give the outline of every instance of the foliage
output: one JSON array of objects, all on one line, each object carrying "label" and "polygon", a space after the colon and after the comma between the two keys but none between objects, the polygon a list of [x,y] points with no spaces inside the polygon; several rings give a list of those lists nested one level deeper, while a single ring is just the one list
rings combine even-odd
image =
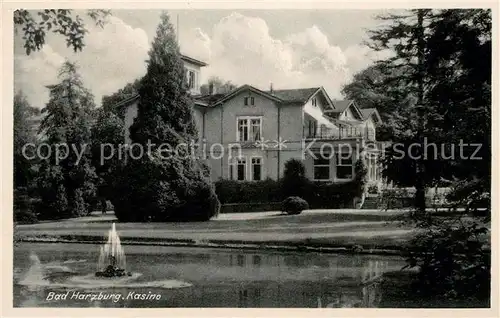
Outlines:
[{"label": "foliage", "polygon": [[[41,50],[45,43],[47,32],[58,34],[65,38],[68,47],[72,47],[75,52],[83,50],[84,44],[84,37],[86,32],[84,19],[79,15],[74,15],[73,10],[61,9],[49,9],[34,11],[22,9],[14,10],[14,24],[16,33],[21,29],[23,33],[24,47],[27,55],[34,51]],[[86,15],[98,25],[96,26],[103,27],[106,22],[107,17],[111,14],[111,10],[96,9],[86,10]]]},{"label": "foliage", "polygon": [[352,208],[354,199],[361,195],[357,192],[360,187],[353,181],[342,183],[310,182],[303,198],[309,203],[311,209],[325,209],[348,208]]},{"label": "foliage", "polygon": [[18,91],[14,96],[13,115],[13,124],[14,128],[13,137],[13,144],[14,182],[13,186],[14,190],[14,219],[18,222],[32,223],[37,219],[31,203],[30,190],[33,186],[33,183],[36,173],[35,161],[28,159],[34,156],[33,148],[26,148],[23,155],[23,147],[29,143],[36,144],[37,140],[32,125],[31,121],[34,117],[39,115],[40,111],[30,105],[22,91]]},{"label": "foliage", "polygon": [[[443,153],[440,148],[427,147],[427,156],[423,159],[425,185],[432,186],[446,180],[465,177],[490,175],[489,164],[483,160],[462,160],[458,157],[458,145],[461,139],[465,144],[478,143],[483,145],[477,155],[487,160],[491,155],[490,135],[491,81],[489,74],[491,70],[491,10],[454,10],[411,10],[404,14],[384,16],[385,26],[371,32],[372,47],[382,51],[387,50],[393,51],[391,57],[380,61],[375,65],[355,76],[355,81],[343,89],[348,97],[356,97],[358,104],[373,108],[373,103],[379,103],[384,110],[393,105],[393,110],[388,113],[381,111],[381,116],[385,116],[392,128],[388,132],[390,139],[399,143],[406,154],[401,160],[393,147],[386,151],[384,175],[396,184],[403,186],[412,186],[416,179],[416,161],[408,156],[409,146],[426,138],[428,144],[443,145],[446,158],[454,155],[452,159],[435,158]],[[420,11],[424,14],[423,37],[424,52],[421,65],[424,76],[422,110],[425,129],[418,135],[418,113],[417,96],[420,90],[418,86],[419,66],[416,62],[417,52],[418,25],[416,21],[416,14]],[[475,149],[466,147],[464,153],[468,158]]]},{"label": "foliage", "polygon": [[388,188],[382,190],[380,196],[380,201],[383,209],[407,208],[413,206],[413,200],[414,194],[412,191],[411,193],[405,188]]},{"label": "foliage", "polygon": [[[432,149],[423,160],[423,168],[416,173],[416,162],[407,155],[401,159],[396,158],[394,151],[386,152],[385,175],[396,184],[420,186],[415,181],[420,177],[423,186],[452,185],[452,190],[447,196],[450,213],[440,218],[426,209],[412,214],[412,219],[418,229],[418,234],[408,247],[408,261],[410,266],[416,266],[420,269],[417,284],[419,292],[430,297],[438,295],[450,298],[468,298],[472,293],[478,297],[489,296],[490,272],[489,232],[491,171],[491,9],[462,9],[426,10],[418,9],[399,16],[391,15],[382,18],[387,22],[384,27],[372,32],[372,43],[374,48],[392,50],[393,56],[379,63],[380,67],[390,70],[407,70],[400,78],[408,87],[401,86],[401,91],[408,96],[414,96],[419,103],[397,112],[400,125],[393,130],[393,140],[402,145],[406,155],[411,143],[420,143],[427,138],[427,144],[434,143],[440,147],[436,150]],[[460,144],[481,145],[475,159],[470,157],[477,147],[457,149]],[[423,15],[422,25],[416,21],[418,15]]]},{"label": "foliage", "polygon": [[64,181],[64,177],[62,167],[57,165],[50,165],[47,161],[43,161],[41,165],[36,179],[37,185],[37,193],[40,198],[40,200],[36,206],[36,210],[39,216],[39,219],[58,219],[71,217],[72,215],[69,209],[67,196]]},{"label": "foliage", "polygon": [[18,187],[14,189],[14,197],[13,195],[14,202],[13,209],[14,215],[14,219],[15,223],[37,223],[37,217],[33,210],[31,199],[28,194],[27,188],[23,187]]},{"label": "foliage", "polygon": [[150,152],[137,159],[128,158],[128,162],[121,167],[117,175],[113,203],[119,221],[169,221],[173,220],[190,221],[206,221],[218,214],[220,205],[204,164],[192,156],[182,151],[170,155],[160,154],[158,150],[159,145],[167,144],[174,149],[180,144],[189,142],[196,139],[197,133],[192,111],[193,102],[188,92],[184,64],[181,59],[174,31],[167,14],[163,13],[150,51],[146,75],[140,80],[138,114],[130,128],[130,135],[132,142],[150,148]]},{"label": "foliage", "polygon": [[279,211],[281,207],[281,202],[269,202],[265,203],[239,203],[225,204],[221,205],[221,209],[220,213],[247,213],[251,212],[274,211]]},{"label": "foliage", "polygon": [[[290,186],[284,178],[279,181],[268,179],[260,181],[252,181],[220,180],[215,183],[217,196],[222,204],[244,203],[253,204],[280,202],[289,196],[290,190],[301,186],[301,196],[310,204],[311,208],[335,208],[352,207],[353,199],[361,196],[364,190],[364,185],[360,182],[366,178],[361,177],[362,171],[356,170],[361,176],[352,181],[340,184],[321,182],[315,182],[305,179],[299,183],[296,183],[297,179],[290,178],[292,186]],[[291,169],[288,171],[299,171],[298,175],[302,175],[302,163],[298,164],[294,160],[290,166],[300,167],[297,169]]]},{"label": "foliage", "polygon": [[306,189],[309,183],[309,181],[305,175],[305,167],[302,161],[295,159],[291,159],[285,162],[284,173],[282,180],[281,178],[281,183],[282,197],[284,198],[290,196],[297,196],[304,197]]},{"label": "foliage", "polygon": [[361,160],[357,160],[354,166],[354,178],[353,182],[355,186],[355,192],[356,196],[360,197],[361,196],[366,192],[367,176],[367,169],[363,159],[359,159]]},{"label": "foliage", "polygon": [[110,200],[113,195],[113,180],[119,168],[123,153],[119,152],[123,139],[123,129],[124,125],[122,120],[112,112],[100,107],[94,112],[95,121],[91,131],[92,141],[91,147],[92,159],[92,164],[95,170],[97,177],[97,196],[100,200],[102,204],[106,204],[106,199]]},{"label": "foliage", "polygon": [[108,96],[102,96],[102,108],[108,113],[113,113],[123,119],[125,114],[123,112],[124,108],[117,108],[116,105],[121,102],[138,94],[141,82],[141,79],[136,79],[136,80],[128,84],[124,87],[116,92]]},{"label": "foliage", "polygon": [[[37,187],[41,200],[39,213],[44,217],[51,218],[58,218],[84,215],[90,212],[91,202],[95,195],[95,172],[91,162],[90,147],[87,147],[90,141],[91,135],[92,112],[94,108],[93,96],[83,85],[75,65],[66,61],[61,68],[59,75],[60,83],[50,86],[50,98],[46,106],[42,111],[45,115],[40,126],[46,137],[46,142],[52,147],[50,156],[43,155],[48,159],[42,160],[37,181]],[[68,149],[65,158],[56,158],[55,148],[59,145],[66,145]]]},{"label": "foliage", "polygon": [[299,214],[304,210],[308,209],[309,207],[308,203],[303,199],[299,197],[295,196],[291,196],[283,200],[281,207],[281,211],[288,213],[286,214],[294,215]]},{"label": "foliage", "polygon": [[[437,295],[452,298],[466,299],[472,296],[479,299],[489,298],[491,277],[490,272],[491,267],[490,236],[488,225],[484,219],[478,219],[464,218],[464,213],[452,218],[436,218],[419,223],[422,228],[410,243],[407,253],[407,261],[410,266],[419,268],[417,285],[417,292],[426,296],[432,297]],[[489,215],[489,210],[481,213]],[[472,214],[478,214],[475,210]]]},{"label": "foliage", "polygon": [[[208,79],[208,83],[201,85],[200,90],[200,91],[202,95],[215,94],[224,94],[228,93],[237,88],[237,86],[230,81],[225,81],[219,77],[213,76]],[[212,89],[212,92],[209,91]]]},{"label": "foliage", "polygon": [[282,200],[280,185],[280,183],[274,180],[270,179],[259,181],[241,181],[222,179],[215,182],[215,186],[216,192],[221,204],[240,203],[260,203],[277,202]]},{"label": "foliage", "polygon": [[374,184],[373,184],[369,186],[367,190],[367,193],[372,194],[378,194],[380,193],[380,189],[378,185]]}]

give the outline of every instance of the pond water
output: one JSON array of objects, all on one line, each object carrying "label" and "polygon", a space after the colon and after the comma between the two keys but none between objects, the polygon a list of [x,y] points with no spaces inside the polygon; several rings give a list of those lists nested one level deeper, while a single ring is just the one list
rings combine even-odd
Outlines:
[{"label": "pond water", "polygon": [[387,271],[400,269],[404,264],[401,258],[389,256],[357,255],[344,255],[313,253],[255,252],[238,250],[183,247],[171,247],[128,245],[123,246],[126,257],[126,270],[131,272],[131,276],[115,278],[96,278],[100,246],[91,244],[35,243],[20,243],[14,247],[14,307],[216,307],[280,307],[284,308],[353,307],[377,307],[382,295],[379,288],[380,275]]}]

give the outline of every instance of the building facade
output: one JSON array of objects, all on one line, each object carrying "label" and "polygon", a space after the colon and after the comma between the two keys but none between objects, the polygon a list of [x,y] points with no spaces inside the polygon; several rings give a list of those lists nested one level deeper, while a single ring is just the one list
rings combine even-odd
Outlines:
[{"label": "building facade", "polygon": [[[376,109],[360,109],[354,101],[336,101],[331,99],[322,87],[275,90],[271,87],[267,92],[248,85],[244,85],[226,94],[211,93],[207,95],[200,95],[199,75],[202,67],[208,64],[183,55],[190,92],[194,100],[193,113],[198,130],[198,139],[196,143],[199,155],[209,165],[212,180],[225,179],[248,181],[264,180],[268,178],[277,180],[283,176],[285,164],[290,159],[298,159],[304,162],[307,176],[310,180],[340,183],[352,180],[354,176],[354,166],[357,160],[362,158],[367,165],[369,182],[379,182],[380,169],[378,169],[376,142],[376,127],[381,121]],[[125,107],[125,127],[124,136],[126,144],[130,142],[129,129],[137,115],[138,95],[121,103],[119,107]]]}]

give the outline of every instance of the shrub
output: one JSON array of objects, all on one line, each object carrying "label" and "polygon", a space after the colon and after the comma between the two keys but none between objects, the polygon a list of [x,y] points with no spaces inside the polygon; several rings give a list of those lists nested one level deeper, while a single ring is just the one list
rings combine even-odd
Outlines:
[{"label": "shrub", "polygon": [[245,213],[251,212],[274,211],[279,211],[281,208],[281,202],[271,202],[267,203],[234,203],[221,205],[221,213]]},{"label": "shrub", "polygon": [[374,184],[368,187],[367,192],[370,194],[379,194],[380,191],[378,185]]},{"label": "shrub", "polygon": [[382,207],[387,209],[400,208],[411,207],[414,200],[413,195],[408,189],[404,188],[390,188],[382,190],[380,197],[382,205]]},{"label": "shrub", "polygon": [[135,160],[125,166],[117,176],[112,203],[115,208],[115,215],[122,222],[135,222],[154,221],[158,222],[169,221],[206,221],[219,213],[220,205],[213,186],[203,173],[202,168],[197,162],[187,163],[188,159],[171,158],[165,161],[150,160],[145,158],[140,162]]},{"label": "shrub", "polygon": [[348,182],[339,184],[320,182],[312,182],[308,187],[304,199],[310,204],[310,208],[317,209],[351,208],[353,204],[353,200],[357,195],[357,185],[353,182]]},{"label": "shrub", "polygon": [[365,164],[363,160],[357,160],[354,167],[355,178],[352,182],[354,183],[355,187],[355,196],[358,197],[362,196],[365,191],[366,184],[367,182],[367,169]]},{"label": "shrub", "polygon": [[[412,213],[412,219],[419,230],[417,235],[410,241],[407,250],[407,262],[409,267],[415,267],[419,268],[417,279],[415,283],[416,290],[425,297],[433,298],[440,296],[449,299],[460,299],[467,301],[472,299],[485,300],[490,299],[491,275],[491,230],[490,209],[491,197],[489,176],[472,180],[465,180],[455,181],[448,196],[451,205],[447,210],[448,214],[454,213],[454,215],[436,217],[433,213],[428,212],[423,215],[419,213]],[[456,211],[456,208],[463,208],[463,211]]]},{"label": "shrub", "polygon": [[285,163],[284,174],[283,178],[281,180],[280,185],[282,198],[286,198],[290,196],[296,196],[303,197],[310,183],[310,181],[306,178],[305,173],[305,168],[303,162],[297,159],[290,159]]},{"label": "shrub", "polygon": [[21,187],[14,190],[14,221],[18,223],[36,223],[37,219],[36,215],[33,210],[33,206],[32,201],[27,194],[26,188]]},{"label": "shrub", "polygon": [[280,192],[280,183],[271,179],[267,179],[260,181],[248,181],[220,180],[215,183],[215,190],[221,204],[242,203],[264,203],[281,201],[282,199]]},{"label": "shrub", "polygon": [[281,210],[286,213],[292,215],[299,214],[304,210],[309,209],[309,206],[307,202],[303,199],[299,197],[293,196],[286,198],[282,203]]},{"label": "shrub", "polygon": [[268,179],[261,181],[248,181],[220,180],[215,183],[216,192],[221,204],[233,204],[237,203],[252,204],[260,204],[274,202],[280,202],[291,196],[301,197],[309,203],[310,207],[315,209],[348,208],[353,207],[353,199],[362,195],[364,191],[366,180],[366,170],[359,162],[356,166],[357,177],[352,181],[340,184],[336,183],[314,182],[309,181],[305,175],[305,170],[302,162],[296,159],[292,159],[286,162],[285,167],[284,177],[279,181]]}]

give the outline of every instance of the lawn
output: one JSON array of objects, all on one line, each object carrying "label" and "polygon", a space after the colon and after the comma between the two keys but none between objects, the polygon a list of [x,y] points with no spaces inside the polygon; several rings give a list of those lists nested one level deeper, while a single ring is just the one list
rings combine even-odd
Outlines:
[{"label": "lawn", "polygon": [[[179,242],[223,244],[245,244],[322,247],[350,247],[358,245],[365,249],[399,249],[411,234],[411,229],[394,220],[401,211],[351,210],[314,210],[304,212],[299,215],[289,216],[274,212],[225,214],[209,222],[171,223],[117,223],[116,228],[123,242],[141,242],[158,243]],[[116,221],[113,215],[95,214],[89,217],[28,225],[18,225],[15,229],[16,237],[24,240],[36,238],[87,241],[103,240],[112,223]]]}]

